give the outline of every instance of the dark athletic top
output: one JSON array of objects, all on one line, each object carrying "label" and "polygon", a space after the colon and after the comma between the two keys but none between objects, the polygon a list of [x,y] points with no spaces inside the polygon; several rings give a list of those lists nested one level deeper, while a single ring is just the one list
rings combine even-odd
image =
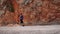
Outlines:
[{"label": "dark athletic top", "polygon": [[21,15],[20,18],[20,20],[23,20],[23,15]]}]

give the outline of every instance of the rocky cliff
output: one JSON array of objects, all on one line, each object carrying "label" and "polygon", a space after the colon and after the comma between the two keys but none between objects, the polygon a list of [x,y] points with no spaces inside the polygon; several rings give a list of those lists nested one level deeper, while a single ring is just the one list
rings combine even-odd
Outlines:
[{"label": "rocky cliff", "polygon": [[[2,16],[1,16],[0,20],[1,22],[0,23],[8,23],[9,24],[10,23],[15,24],[20,22],[19,17],[20,13],[22,13],[24,17],[24,21],[23,19],[24,23],[24,24],[29,25],[29,24],[33,25],[44,24],[60,24],[60,3],[59,5],[60,1],[60,0],[9,0],[12,1],[12,5],[14,9],[14,12],[9,12],[11,11],[4,9],[6,10],[4,15]],[[1,12],[1,11],[0,10],[0,12]]]}]

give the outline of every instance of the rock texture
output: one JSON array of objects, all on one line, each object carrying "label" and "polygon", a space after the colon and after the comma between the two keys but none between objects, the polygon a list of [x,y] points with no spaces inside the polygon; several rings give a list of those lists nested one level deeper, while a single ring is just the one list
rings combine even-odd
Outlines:
[{"label": "rock texture", "polygon": [[[14,9],[14,12],[8,12],[10,11],[5,9],[6,11],[4,15],[0,17],[3,17],[1,18],[0,19],[1,22],[0,23],[13,23],[11,24],[15,23],[19,23],[20,22],[19,17],[20,14],[22,13],[24,17],[24,24],[26,25],[30,25],[31,23],[31,25],[44,24],[60,24],[60,3],[59,5],[60,1],[60,0],[9,0],[7,1],[11,2]],[[0,10],[0,12],[1,12],[1,11]]]}]

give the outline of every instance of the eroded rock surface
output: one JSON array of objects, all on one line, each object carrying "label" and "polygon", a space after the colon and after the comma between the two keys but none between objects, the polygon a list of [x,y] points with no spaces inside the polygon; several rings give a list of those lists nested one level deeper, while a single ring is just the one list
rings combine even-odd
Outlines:
[{"label": "eroded rock surface", "polygon": [[[3,18],[0,18],[4,20],[5,23],[5,19],[7,19],[6,21],[8,21],[8,22],[13,24],[13,22],[15,22],[18,23],[19,22],[19,15],[20,15],[20,13],[23,13],[23,16],[24,16],[24,22],[27,25],[27,24],[32,24],[35,25],[35,24],[60,24],[60,4],[59,3],[60,3],[60,0],[16,0],[16,1],[15,0],[11,0],[14,8],[14,10],[15,12],[12,13],[12,12],[7,11],[6,14],[4,15]],[[6,17],[5,15],[7,15]],[[8,12],[9,12],[9,13]],[[8,20],[9,20],[9,21]],[[11,22],[12,21],[12,22]]]}]

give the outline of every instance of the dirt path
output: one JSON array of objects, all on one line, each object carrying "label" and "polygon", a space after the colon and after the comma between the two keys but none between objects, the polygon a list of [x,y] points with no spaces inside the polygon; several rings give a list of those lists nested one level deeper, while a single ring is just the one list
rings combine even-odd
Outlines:
[{"label": "dirt path", "polygon": [[17,26],[9,27],[8,26],[0,27],[0,34],[60,34],[60,25],[49,25],[51,26],[47,25],[49,26],[23,26],[25,27],[21,26]]}]

